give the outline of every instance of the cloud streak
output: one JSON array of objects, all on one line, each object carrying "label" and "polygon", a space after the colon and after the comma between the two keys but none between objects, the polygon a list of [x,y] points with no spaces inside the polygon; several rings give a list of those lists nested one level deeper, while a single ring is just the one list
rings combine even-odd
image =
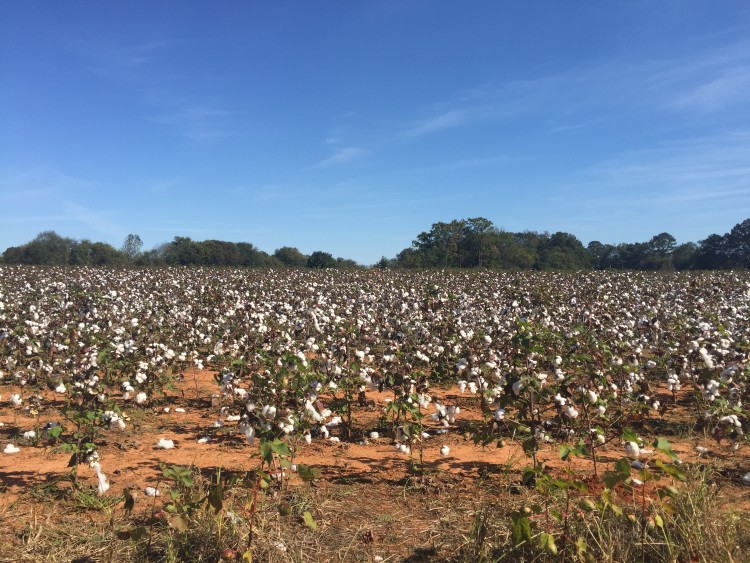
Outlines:
[{"label": "cloud streak", "polygon": [[312,165],[312,168],[327,168],[333,166],[347,163],[362,157],[367,151],[359,147],[343,147],[338,149],[330,156]]}]

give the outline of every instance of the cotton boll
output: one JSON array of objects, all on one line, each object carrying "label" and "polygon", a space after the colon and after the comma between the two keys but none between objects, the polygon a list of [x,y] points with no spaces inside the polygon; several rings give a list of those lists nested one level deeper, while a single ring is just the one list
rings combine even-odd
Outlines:
[{"label": "cotton boll", "polygon": [[637,459],[640,455],[640,449],[639,445],[635,442],[631,441],[627,441],[625,444],[625,451],[626,455],[632,459]]},{"label": "cotton boll", "polygon": [[27,440],[32,440],[36,438],[36,433],[34,430],[30,430],[23,433],[23,438]]},{"label": "cotton boll", "polygon": [[443,445],[440,449],[440,453],[443,457],[448,456],[450,452],[450,448],[446,445]]},{"label": "cotton boll", "polygon": [[135,400],[138,405],[143,404],[147,401],[147,394],[144,392],[140,392],[136,395]]},{"label": "cotton boll", "polygon": [[168,439],[162,438],[157,442],[156,447],[158,449],[173,449],[175,446],[173,441]]},{"label": "cotton boll", "polygon": [[373,431],[369,433],[369,438],[372,440],[376,440],[380,437],[378,432],[374,431]]},{"label": "cotton boll", "polygon": [[8,444],[7,444],[3,451],[6,454],[13,454],[18,453],[20,452],[20,448],[19,448],[14,445],[10,443]]},{"label": "cotton boll", "polygon": [[153,497],[159,496],[162,494],[161,493],[157,488],[153,487],[147,487],[146,486],[145,491],[146,496]]}]

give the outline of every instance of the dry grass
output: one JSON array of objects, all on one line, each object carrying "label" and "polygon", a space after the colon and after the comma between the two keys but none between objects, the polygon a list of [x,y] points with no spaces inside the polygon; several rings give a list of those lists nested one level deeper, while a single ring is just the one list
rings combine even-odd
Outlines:
[{"label": "dry grass", "polygon": [[[564,550],[569,561],[641,561],[641,524],[602,510],[571,515],[568,546],[561,540],[561,524],[551,521],[561,555],[554,559],[535,545],[512,548],[509,515],[522,507],[546,503],[561,508],[560,499],[543,498],[536,490],[517,486],[517,476],[505,472],[482,480],[463,481],[450,474],[433,473],[422,479],[412,477],[400,482],[338,482],[319,480],[314,486],[302,485],[279,490],[272,487],[261,495],[255,525],[253,561],[275,562],[362,561],[448,561],[457,562],[498,561],[548,561],[561,559]],[[0,561],[72,562],[184,561],[215,562],[232,553],[240,557],[246,547],[249,525],[247,508],[253,489],[241,481],[227,490],[220,513],[205,505],[192,512],[189,527],[184,533],[169,527],[159,510],[167,494],[156,500],[141,496],[130,514],[120,504],[113,506],[116,494],[107,503],[89,491],[73,491],[59,483],[37,488],[0,513],[4,530],[0,535]],[[716,561],[737,562],[750,560],[750,526],[746,514],[728,511],[723,492],[710,472],[693,469],[688,483],[673,500],[674,514],[665,514],[665,533],[658,528],[647,529],[645,549],[645,561]],[[196,499],[207,494],[211,479],[197,473],[190,495]],[[573,541],[584,538],[588,554],[575,556]],[[317,530],[308,529],[301,517],[308,510],[317,524]],[[148,534],[136,541],[126,536],[142,526]],[[535,535],[544,528],[541,517],[534,524]],[[626,513],[637,514],[637,507],[625,506]],[[290,509],[286,516],[279,513],[280,504]]]}]

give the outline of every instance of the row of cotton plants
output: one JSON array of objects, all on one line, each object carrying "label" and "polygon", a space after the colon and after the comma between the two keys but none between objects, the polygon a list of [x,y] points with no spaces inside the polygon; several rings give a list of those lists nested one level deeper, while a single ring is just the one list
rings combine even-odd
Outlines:
[{"label": "row of cotton plants", "polygon": [[[95,467],[102,491],[107,490],[97,449],[110,433],[128,431],[128,411],[153,405],[173,380],[190,368],[215,370],[221,419],[214,426],[235,428],[253,445],[256,437],[293,444],[318,440],[366,440],[385,431],[399,452],[410,455],[441,444],[426,438],[460,428],[484,444],[517,440],[535,461],[538,450],[550,442],[585,444],[596,465],[596,450],[621,437],[622,428],[649,420],[668,419],[675,408],[689,409],[695,425],[706,429],[723,448],[738,449],[746,431],[750,341],[750,274],[724,271],[700,274],[488,272],[274,271],[187,269],[125,270],[1,267],[0,272],[0,379],[11,392],[0,397],[4,409],[37,413],[37,428],[21,430],[4,450],[10,454],[44,434],[64,442],[74,467],[85,461]],[[373,388],[393,392],[383,415],[388,424],[360,435],[355,432],[356,414]],[[459,408],[432,395],[436,385],[475,397],[484,420],[463,425]],[[47,418],[50,396],[63,404],[64,420]],[[701,443],[702,454],[715,446]]]}]

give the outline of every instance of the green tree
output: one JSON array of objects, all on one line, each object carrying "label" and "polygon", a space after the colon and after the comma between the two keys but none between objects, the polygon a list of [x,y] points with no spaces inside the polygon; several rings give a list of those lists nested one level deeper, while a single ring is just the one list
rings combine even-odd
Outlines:
[{"label": "green tree", "polygon": [[336,259],[329,253],[321,251],[315,251],[309,257],[306,264],[308,268],[319,269],[334,268],[338,265]]},{"label": "green tree", "polygon": [[143,245],[143,242],[140,236],[136,234],[128,234],[121,248],[121,252],[130,260],[135,260],[140,253]]},{"label": "green tree", "polygon": [[308,257],[300,252],[297,248],[285,246],[276,250],[272,255],[284,265],[291,268],[300,268],[307,267]]}]

